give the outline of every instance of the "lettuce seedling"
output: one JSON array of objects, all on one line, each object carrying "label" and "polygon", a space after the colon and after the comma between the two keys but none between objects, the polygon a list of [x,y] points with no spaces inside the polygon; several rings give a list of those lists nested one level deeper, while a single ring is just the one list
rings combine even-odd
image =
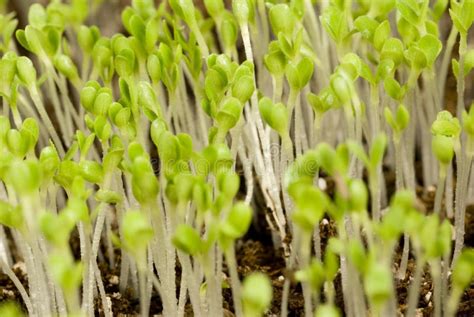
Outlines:
[{"label": "lettuce seedling", "polygon": [[245,278],[243,283],[242,296],[243,307],[245,316],[256,317],[263,316],[265,312],[268,308],[272,300],[273,294],[271,283],[268,277],[261,273],[253,273]]}]

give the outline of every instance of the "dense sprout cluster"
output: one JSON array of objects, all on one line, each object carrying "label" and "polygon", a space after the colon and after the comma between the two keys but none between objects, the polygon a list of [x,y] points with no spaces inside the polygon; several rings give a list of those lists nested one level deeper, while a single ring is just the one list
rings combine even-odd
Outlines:
[{"label": "dense sprout cluster", "polygon": [[[468,46],[468,33],[474,20],[474,1],[412,0],[367,1],[335,0],[319,1],[205,0],[201,9],[191,0],[168,0],[156,6],[152,0],[134,0],[121,14],[124,32],[105,37],[99,28],[85,22],[96,6],[85,0],[53,0],[46,6],[34,3],[29,9],[27,27],[18,30],[14,13],[0,14],[0,93],[2,100],[0,123],[0,268],[15,283],[29,316],[94,316],[98,297],[104,316],[113,316],[98,262],[107,260],[110,267],[120,266],[119,288],[123,292],[129,288],[140,299],[140,314],[148,317],[153,291],[160,295],[164,316],[184,316],[186,304],[196,316],[224,316],[223,284],[230,284],[235,316],[262,316],[272,304],[272,286],[269,278],[259,272],[240,279],[236,257],[236,241],[245,236],[257,212],[263,213],[272,233],[275,250],[283,250],[287,267],[302,286],[305,316],[386,316],[397,316],[397,297],[393,279],[405,279],[410,251],[417,263],[409,288],[406,316],[415,316],[423,270],[428,267],[433,283],[434,316],[455,316],[461,296],[474,278],[474,250],[464,247],[465,213],[474,189],[471,167],[474,153],[474,106],[466,107],[465,80],[474,66],[474,50]],[[417,186],[435,186],[437,191],[433,210],[423,213],[416,196]],[[457,81],[457,108],[445,109],[445,89],[450,67]],[[23,285],[12,268],[14,260],[11,247],[23,258],[29,285]],[[323,218],[336,226],[337,235],[322,245],[319,226]],[[387,189],[382,166],[396,171],[396,192],[392,195]],[[285,277],[280,315],[288,315],[290,279]],[[335,279],[340,273],[345,307],[335,307]],[[81,255],[73,254],[70,242],[72,234],[77,231]],[[334,193],[328,193],[322,185],[324,177],[335,182]],[[422,178],[416,178],[415,158],[422,158]],[[262,197],[267,210],[255,210],[256,197]],[[400,263],[393,263],[397,248],[404,247]],[[441,29],[442,17],[448,17],[452,26]],[[7,305],[1,309],[13,314],[16,307]]]}]

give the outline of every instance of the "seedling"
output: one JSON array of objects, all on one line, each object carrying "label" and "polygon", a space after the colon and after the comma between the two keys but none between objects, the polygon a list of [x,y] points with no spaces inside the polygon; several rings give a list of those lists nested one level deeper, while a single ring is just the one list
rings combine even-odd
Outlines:
[{"label": "seedling", "polygon": [[[281,316],[292,315],[291,282],[301,283],[305,316],[396,316],[398,298],[393,281],[393,260],[398,257],[400,237],[405,237],[397,278],[409,282],[406,316],[412,317],[417,312],[419,291],[425,269],[431,273],[433,316],[454,316],[472,276],[472,250],[464,246],[465,214],[473,184],[471,166],[474,153],[474,108],[465,109],[465,81],[474,66],[474,51],[468,46],[468,35],[474,18],[472,1],[308,1],[204,0],[203,5],[187,0],[173,0],[156,5],[153,0],[134,0],[120,13],[122,33],[110,34],[108,29],[92,25],[102,1],[52,1],[49,5],[33,4],[20,16],[27,16],[27,25],[20,30],[14,13],[6,13],[5,1],[0,0],[0,94],[2,101],[0,120],[0,267],[18,289],[28,316],[92,316],[99,311],[108,317],[117,313],[104,282],[104,267],[118,272],[119,293],[137,297],[141,315],[183,316],[190,308],[195,316],[223,316],[229,306],[236,316],[261,316],[280,307]],[[270,236],[275,250],[281,250],[286,269],[283,283],[240,268],[236,256],[249,237]],[[456,117],[445,103],[447,73],[450,65],[456,78]],[[435,208],[423,214],[415,194],[436,184]],[[20,259],[24,262],[27,284],[23,285],[12,265]],[[452,227],[442,216],[443,196],[449,219],[454,218],[455,245],[451,245]],[[233,304],[224,303],[223,286],[231,288]],[[281,287],[282,302],[272,300],[272,288]],[[163,309],[156,312],[150,302],[158,295]],[[6,306],[0,315],[18,315],[16,309]],[[333,234],[329,240],[321,236],[322,224]],[[395,171],[395,192],[389,189],[391,171]],[[414,270],[406,271],[410,253],[415,263]],[[458,58],[451,60],[453,48],[459,44]],[[254,220],[262,215],[269,228]],[[421,161],[422,178],[416,169]]]}]

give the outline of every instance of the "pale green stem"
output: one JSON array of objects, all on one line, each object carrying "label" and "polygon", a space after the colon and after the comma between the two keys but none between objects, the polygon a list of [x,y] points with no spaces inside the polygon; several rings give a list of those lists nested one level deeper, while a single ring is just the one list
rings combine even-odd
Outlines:
[{"label": "pale green stem", "polygon": [[60,157],[63,157],[65,154],[64,148],[58,135],[47,113],[43,103],[35,86],[29,90],[34,103],[40,115],[41,119],[44,123],[49,133],[52,138]]},{"label": "pale green stem", "polygon": [[437,188],[435,196],[434,213],[438,215],[440,214],[441,207],[443,194],[444,194],[444,190],[446,181],[446,174],[447,166],[444,164],[440,163],[439,177],[438,180]]},{"label": "pale green stem", "polygon": [[235,253],[234,244],[232,241],[225,252],[226,262],[227,262],[231,280],[231,284],[233,300],[235,312],[235,317],[240,317],[244,316],[243,314],[241,302],[241,288],[240,281],[237,270],[237,262],[235,258]]},{"label": "pale green stem", "polygon": [[[302,237],[301,238],[300,254],[301,258],[300,257],[299,265],[300,269],[304,269],[309,266],[310,262],[311,252],[311,233],[301,233]],[[305,316],[311,316],[313,312],[313,308],[311,292],[311,288],[308,282],[303,282],[302,285],[304,301],[304,306]]]},{"label": "pale green stem", "polygon": [[138,270],[140,294],[140,313],[142,317],[147,317],[149,314],[149,304],[146,300],[147,296],[146,285],[146,269],[144,268],[138,263]]},{"label": "pale green stem", "polygon": [[448,167],[447,171],[446,186],[445,192],[446,192],[445,198],[445,202],[447,218],[452,219],[453,219],[454,214],[453,209],[453,168],[452,164],[449,164]]},{"label": "pale green stem", "polygon": [[465,290],[461,289],[455,285],[454,285],[447,303],[447,311],[445,316],[448,317],[454,317],[458,309],[458,307],[459,303],[464,291]]},{"label": "pale green stem", "polygon": [[201,303],[200,295],[199,290],[200,282],[197,274],[195,274],[192,268],[191,262],[188,255],[185,254],[178,250],[178,257],[180,262],[183,267],[183,274],[182,278],[188,279],[189,290],[189,294],[194,316],[198,317],[203,316],[206,314],[203,308],[203,303]]},{"label": "pale green stem", "polygon": [[16,275],[10,268],[6,262],[1,258],[0,259],[0,266],[4,272],[11,280],[19,292],[24,303],[30,316],[34,316],[35,315],[35,311],[26,290]]},{"label": "pale green stem", "polygon": [[179,291],[178,305],[177,312],[177,317],[182,317],[184,316],[185,306],[187,299],[187,292],[188,288],[187,283],[187,278],[185,278],[187,272],[184,272],[184,268],[183,266],[182,271],[180,284]]},{"label": "pale green stem", "polygon": [[[287,276],[285,279],[283,286],[282,292],[281,309],[281,317],[287,317],[288,315],[288,303],[289,299],[290,283],[290,278]],[[290,269],[294,266],[294,263],[296,259],[296,252],[291,252],[290,256],[286,264],[286,267]],[[295,250],[296,243],[294,238],[292,241],[293,250]]]},{"label": "pale green stem", "polygon": [[17,129],[20,129],[22,124],[22,119],[17,107],[17,105],[15,105],[11,104],[10,107],[11,108],[14,122]]},{"label": "pale green stem", "polygon": [[457,172],[458,185],[456,190],[455,201],[455,230],[456,234],[454,251],[453,254],[452,264],[453,266],[462,249],[464,244],[465,224],[465,214],[466,210],[465,205],[466,195],[468,188],[469,174],[470,176],[473,154],[472,156],[472,152],[464,156],[460,152],[456,153],[456,157],[461,157],[458,161],[458,174]]},{"label": "pale green stem", "polygon": [[281,76],[272,76],[273,92],[273,101],[274,103],[278,103],[281,102],[282,95],[283,91],[283,77]]},{"label": "pale green stem", "polygon": [[459,46],[459,72],[457,78],[457,110],[456,115],[462,123],[462,113],[464,109],[464,101],[465,79],[464,67],[465,61],[465,56],[467,49],[467,41],[466,36],[461,34]]},{"label": "pale green stem", "polygon": [[414,276],[409,288],[408,295],[408,300],[407,304],[408,306],[407,311],[405,316],[410,317],[414,317],[415,315],[418,302],[420,294],[419,290],[421,282],[423,272],[423,268],[425,263],[420,254],[420,252],[416,252],[416,260],[415,271]]},{"label": "pale green stem", "polygon": [[440,68],[438,89],[441,93],[440,94],[440,100],[444,100],[445,85],[447,77],[449,66],[451,65],[452,51],[456,42],[458,32],[456,27],[452,26],[451,30],[448,37],[446,44],[444,47],[444,51]]},{"label": "pale green stem", "polygon": [[202,53],[204,59],[208,59],[207,58],[209,55],[209,49],[203,36],[201,31],[200,31],[199,27],[196,22],[196,24],[192,25],[190,25],[191,30],[192,29],[199,47]]},{"label": "pale green stem", "polygon": [[442,301],[441,297],[442,293],[442,285],[441,272],[440,261],[439,259],[435,259],[430,263],[433,282],[433,290],[434,312],[434,317],[441,317],[443,308],[442,305]]}]

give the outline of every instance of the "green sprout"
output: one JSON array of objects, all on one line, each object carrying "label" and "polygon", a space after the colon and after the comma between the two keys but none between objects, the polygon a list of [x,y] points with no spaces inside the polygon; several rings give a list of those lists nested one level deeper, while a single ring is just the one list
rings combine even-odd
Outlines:
[{"label": "green sprout", "polygon": [[[118,313],[103,269],[115,273],[110,281],[123,297],[127,292],[141,303],[126,313],[171,316],[225,316],[230,306],[237,317],[263,315],[279,306],[282,317],[294,314],[294,303],[301,304],[305,316],[396,316],[400,295],[394,286],[394,278],[410,280],[405,315],[414,316],[419,305],[419,291],[424,273],[431,274],[433,316],[454,316],[472,279],[472,250],[465,246],[466,216],[473,187],[471,166],[474,154],[474,107],[466,108],[467,82],[474,66],[474,51],[469,44],[474,8],[471,0],[307,1],[206,0],[201,2],[185,0],[132,0],[126,7],[100,0],[51,1],[45,4],[0,0],[0,112],[0,268],[18,290],[17,303],[24,303],[24,313],[33,316],[91,316],[99,312],[108,317]],[[262,243],[285,261],[272,261],[270,270],[293,272],[275,280],[241,267],[240,253],[245,254],[249,238]],[[420,197],[428,195],[433,185],[436,189],[433,212]],[[6,305],[0,315],[19,315],[19,311]],[[281,287],[281,300],[272,298],[272,286]],[[450,66],[455,78],[454,86],[447,80]],[[14,266],[21,258],[24,276]],[[406,274],[410,259],[416,265]],[[104,9],[111,19],[102,19]],[[326,240],[320,231],[331,233]],[[161,305],[151,305],[157,297]]]}]

